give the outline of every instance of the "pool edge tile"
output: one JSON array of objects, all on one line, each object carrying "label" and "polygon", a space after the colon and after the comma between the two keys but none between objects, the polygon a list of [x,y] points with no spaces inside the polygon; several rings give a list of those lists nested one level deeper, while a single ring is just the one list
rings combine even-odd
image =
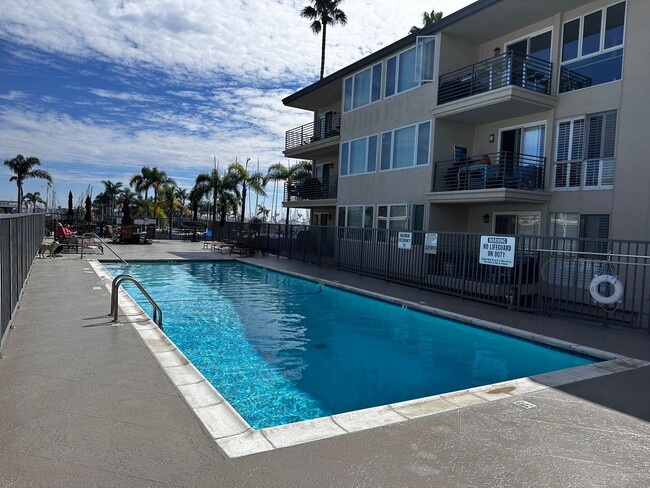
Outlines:
[{"label": "pool edge tile", "polygon": [[467,390],[461,390],[442,394],[439,396],[444,400],[460,408],[482,404],[487,402],[487,400],[477,396],[473,394]]},{"label": "pool edge tile", "polygon": [[226,437],[216,438],[214,440],[228,458],[235,458],[274,450],[277,448],[258,430],[250,429],[245,432]]},{"label": "pool edge tile", "polygon": [[367,409],[349,412],[333,415],[331,417],[335,423],[348,432],[354,432],[403,422],[409,419],[401,415],[389,406],[380,406]]},{"label": "pool edge tile", "polygon": [[178,389],[184,397],[189,406],[194,409],[201,408],[223,403],[224,399],[208,381],[204,379],[205,380],[199,382],[185,385],[177,385]]},{"label": "pool edge tile", "polygon": [[195,408],[192,409],[206,430],[213,439],[219,439],[240,434],[250,430],[250,426],[241,417],[230,405],[228,402],[224,401],[219,404]]},{"label": "pool edge tile", "polygon": [[390,404],[390,407],[399,414],[410,419],[414,419],[447,411],[457,409],[457,406],[445,400],[439,395],[435,395],[429,397],[408,401]]},{"label": "pool edge tile", "polygon": [[269,442],[277,448],[286,447],[304,443],[334,437],[346,433],[344,429],[333,421],[331,417],[320,418],[273,427],[265,428],[260,431]]}]

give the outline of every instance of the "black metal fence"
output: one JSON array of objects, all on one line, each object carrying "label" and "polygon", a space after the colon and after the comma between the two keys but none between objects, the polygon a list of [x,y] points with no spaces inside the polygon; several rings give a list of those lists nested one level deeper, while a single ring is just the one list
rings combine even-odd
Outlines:
[{"label": "black metal fence", "polygon": [[290,150],[301,146],[307,144],[320,141],[339,136],[340,132],[340,115],[330,112],[325,114],[314,123],[313,122],[297,127],[286,132],[285,139],[285,150]]},{"label": "black metal fence", "polygon": [[507,86],[517,86],[543,94],[550,94],[550,82],[552,75],[552,63],[530,56],[511,51],[440,76],[439,81],[438,104],[442,104],[498,89]]},{"label": "black metal fence", "polygon": [[457,191],[498,188],[505,188],[531,190],[544,190],[544,178],[545,158],[534,155],[529,155],[507,151],[466,157],[461,160],[436,161],[434,176],[434,191]]},{"label": "black metal fence", "polygon": [[[275,224],[228,223],[225,227],[215,227],[214,240],[233,239],[245,242],[257,234],[265,237],[264,250],[270,254],[330,267],[518,310],[578,317],[606,324],[614,324],[650,330],[650,277],[648,271],[650,263],[650,242],[600,239],[586,239],[540,236],[492,236],[506,241],[487,242],[489,236],[465,233],[433,232],[402,232],[394,230]],[[496,261],[488,256],[488,247],[495,243]]]},{"label": "black metal fence", "polygon": [[45,233],[45,214],[29,214],[19,215],[0,215],[0,339],[3,338],[11,319],[32,264]]}]

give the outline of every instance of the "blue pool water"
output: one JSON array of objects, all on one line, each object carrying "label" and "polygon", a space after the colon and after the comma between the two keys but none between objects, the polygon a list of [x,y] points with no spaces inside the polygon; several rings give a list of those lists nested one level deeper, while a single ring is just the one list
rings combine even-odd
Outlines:
[{"label": "blue pool water", "polygon": [[[165,333],[253,428],[262,428],[433,395],[591,363],[596,360],[416,311],[246,264],[230,262],[187,262],[178,264],[150,263],[105,266],[113,276],[126,272],[137,278],[163,310]],[[124,284],[126,288],[147,313],[152,308],[132,285]]]}]

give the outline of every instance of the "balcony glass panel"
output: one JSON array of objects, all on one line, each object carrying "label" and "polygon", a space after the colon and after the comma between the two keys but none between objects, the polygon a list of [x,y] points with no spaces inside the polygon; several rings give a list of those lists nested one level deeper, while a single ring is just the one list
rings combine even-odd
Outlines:
[{"label": "balcony glass panel", "polygon": [[560,93],[571,91],[614,81],[620,80],[622,75],[622,67],[623,49],[612,51],[562,66],[560,77]]}]

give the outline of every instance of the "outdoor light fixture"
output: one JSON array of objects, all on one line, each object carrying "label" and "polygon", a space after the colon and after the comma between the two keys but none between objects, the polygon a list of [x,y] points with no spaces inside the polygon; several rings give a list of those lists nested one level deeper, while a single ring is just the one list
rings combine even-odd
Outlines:
[{"label": "outdoor light fixture", "polygon": [[495,135],[493,134],[489,134],[489,135],[488,139],[489,143],[494,143],[495,139]]},{"label": "outdoor light fixture", "polygon": [[500,47],[495,47],[494,50],[494,56],[496,57],[500,55],[501,51]]},{"label": "outdoor light fixture", "polygon": [[489,224],[490,216],[490,215],[486,213],[486,214],[483,215],[483,222],[487,224],[488,222]]}]

